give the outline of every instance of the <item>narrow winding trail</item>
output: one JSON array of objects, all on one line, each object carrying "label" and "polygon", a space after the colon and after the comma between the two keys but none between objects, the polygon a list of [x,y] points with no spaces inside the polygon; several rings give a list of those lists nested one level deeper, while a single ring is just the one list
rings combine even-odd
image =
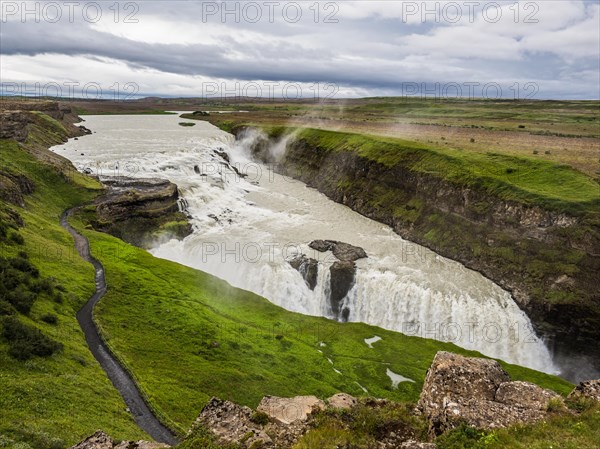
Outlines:
[{"label": "narrow winding trail", "polygon": [[76,248],[81,257],[93,265],[95,269],[95,292],[85,305],[77,312],[77,319],[83,331],[90,350],[102,367],[115,387],[120,393],[139,427],[158,442],[165,443],[172,445],[178,443],[172,432],[160,422],[145,402],[136,384],[127,372],[113,355],[103,341],[93,320],[93,311],[94,307],[106,293],[107,289],[103,265],[91,255],[88,239],[77,232],[68,222],[68,218],[75,208],[66,211],[61,218],[61,226],[67,230],[74,238]]}]

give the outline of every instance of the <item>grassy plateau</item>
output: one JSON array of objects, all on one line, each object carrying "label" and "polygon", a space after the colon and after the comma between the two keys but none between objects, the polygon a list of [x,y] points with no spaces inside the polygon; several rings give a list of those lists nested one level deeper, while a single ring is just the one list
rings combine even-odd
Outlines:
[{"label": "grassy plateau", "polygon": [[[72,225],[89,238],[92,253],[105,266],[108,292],[95,311],[96,321],[112,350],[130,371],[157,414],[177,433],[183,436],[210,397],[215,396],[255,407],[264,395],[291,396],[310,393],[324,398],[341,391],[360,396],[387,398],[409,404],[417,401],[427,369],[438,350],[477,355],[451,344],[409,336],[358,323],[341,323],[289,312],[252,293],[237,289],[211,275],[154,257],[143,250],[91,229],[87,222],[94,212],[88,207],[71,219]],[[0,217],[5,231],[1,256],[15,264],[25,257],[51,287],[38,295],[29,311],[0,309],[0,325],[4,330],[11,319],[38,330],[60,348],[47,356],[32,355],[22,360],[10,354],[11,339],[0,333],[0,447],[52,449],[65,448],[100,428],[118,440],[148,438],[137,427],[121,399],[89,351],[74,315],[94,291],[94,269],[77,256],[70,235],[59,224],[59,217],[66,208],[88,203],[101,193],[101,186],[94,180],[76,172],[67,161],[44,150],[50,144],[60,142],[66,131],[59,122],[40,114],[25,143],[0,140],[0,171],[29,179],[34,191],[24,197],[24,206],[13,203],[4,194],[0,200]],[[488,433],[460,429],[440,447],[536,447],[590,447],[599,441],[600,414],[593,410],[577,418],[565,415],[539,425]],[[354,443],[356,448],[370,447],[368,422],[356,415],[354,431],[338,429],[336,417],[323,415],[320,426],[305,437],[296,448],[332,448]],[[557,377],[501,362],[514,380],[528,380],[566,396],[574,385]],[[385,151],[394,141],[384,138],[373,148],[356,137],[339,138],[334,134],[325,134],[333,149],[342,144],[384,161],[393,161],[394,155]],[[561,168],[570,184],[546,197],[561,201],[573,200],[573,192],[579,189],[581,203],[593,199],[593,191],[569,168]],[[180,448],[211,448],[210,437],[193,435]],[[402,383],[395,389],[386,373],[387,368],[415,381]],[[38,281],[18,273],[13,276],[21,282],[15,289],[34,288]],[[533,174],[521,180],[523,191],[541,181]],[[447,162],[450,177],[453,160],[432,150],[431,156]],[[491,187],[502,181],[503,174],[489,174]],[[376,335],[383,339],[369,348],[364,340]],[[541,163],[523,161],[523,167]],[[416,149],[407,144],[407,153]]]}]

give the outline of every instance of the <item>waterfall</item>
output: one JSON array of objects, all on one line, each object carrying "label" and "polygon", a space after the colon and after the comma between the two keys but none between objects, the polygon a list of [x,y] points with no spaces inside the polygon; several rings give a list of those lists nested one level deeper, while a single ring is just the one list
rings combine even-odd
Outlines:
[{"label": "waterfall", "polygon": [[[70,141],[61,153],[81,166],[98,166],[130,163],[138,167],[133,176],[167,178],[179,186],[182,197],[180,207],[189,214],[195,232],[182,241],[173,240],[158,244],[151,251],[155,256],[175,261],[213,274],[238,287],[252,291],[289,310],[311,315],[340,319],[331,306],[331,265],[337,260],[330,252],[320,253],[307,246],[314,239],[328,239],[341,241],[364,248],[369,257],[357,260],[354,283],[340,303],[340,310],[347,309],[347,321],[364,322],[410,335],[446,341],[513,363],[556,374],[549,351],[535,334],[528,318],[518,307],[509,293],[481,275],[414,243],[405,241],[386,226],[366,218],[297,181],[280,176],[250,159],[243,145],[233,141],[232,137],[203,122],[194,127],[180,128],[176,116],[90,116],[85,119],[97,133],[77,141]],[[290,264],[290,260],[301,255],[318,260],[316,282],[312,290],[304,275]]]}]

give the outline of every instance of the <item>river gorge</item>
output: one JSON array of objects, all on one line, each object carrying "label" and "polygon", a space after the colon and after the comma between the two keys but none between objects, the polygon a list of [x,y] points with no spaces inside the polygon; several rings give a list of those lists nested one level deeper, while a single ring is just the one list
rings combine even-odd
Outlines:
[{"label": "river gorge", "polygon": [[[300,182],[277,174],[271,167],[251,160],[246,143],[206,122],[197,121],[195,126],[179,126],[179,115],[120,116],[85,116],[85,124],[94,134],[53,147],[53,151],[71,160],[79,170],[105,177],[165,178],[179,186],[181,210],[188,214],[194,232],[183,240],[162,240],[150,242],[150,252],[157,257],[171,260],[215,275],[235,286],[252,291],[289,310],[333,319],[363,322],[411,335],[451,342],[496,358],[550,373],[560,373],[544,343],[536,336],[529,318],[518,306],[509,293],[482,275],[415,243],[404,240],[389,227],[359,214]],[[355,278],[341,302],[342,314],[332,308],[330,268],[336,259],[331,252],[318,252],[307,245],[317,239],[341,241],[364,249],[368,257],[357,260]],[[289,262],[301,255],[318,260],[316,282],[313,289]]]}]

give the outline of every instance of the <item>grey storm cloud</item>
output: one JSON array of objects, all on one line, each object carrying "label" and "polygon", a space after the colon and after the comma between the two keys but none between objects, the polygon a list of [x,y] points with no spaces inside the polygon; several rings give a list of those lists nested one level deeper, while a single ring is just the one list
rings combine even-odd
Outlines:
[{"label": "grey storm cloud", "polygon": [[[243,20],[222,23],[218,17],[211,17],[212,23],[202,19],[202,2],[147,2],[139,4],[137,31],[141,31],[143,36],[127,34],[135,25],[109,23],[105,28],[83,20],[67,21],[65,16],[58,22],[19,20],[18,16],[3,21],[0,32],[1,57],[36,57],[49,54],[121,61],[133,70],[150,69],[166,74],[224,79],[302,82],[329,82],[392,94],[402,82],[500,82],[508,85],[516,81],[533,81],[545,86],[545,97],[567,96],[595,98],[599,96],[597,78],[600,48],[598,29],[598,2],[572,1],[552,2],[552,8],[541,9],[538,24],[530,25],[508,20],[493,24],[478,20],[449,23],[442,21],[407,23],[400,18],[400,2],[338,3],[337,23],[315,22],[305,2],[303,19],[294,24],[277,16],[273,22],[250,23]],[[162,26],[172,26],[177,39],[157,42],[146,38],[154,33],[161,36]],[[188,42],[185,32],[195,34]]]},{"label": "grey storm cloud", "polygon": [[[362,86],[392,87],[405,80],[394,63],[381,64],[377,71],[361,62],[345,61],[335,62],[336,52],[335,48],[308,49],[296,44],[283,44],[279,42],[255,44],[225,37],[220,44],[151,44],[135,41],[94,30],[83,24],[68,24],[68,34],[56,33],[57,24],[46,24],[9,22],[3,25],[1,50],[3,55],[20,55],[57,54],[98,56],[120,60],[137,67],[148,67],[164,72],[188,75],[199,75],[246,80],[259,80],[305,82],[328,82]],[[231,49],[248,56],[243,60],[232,58]]]}]

